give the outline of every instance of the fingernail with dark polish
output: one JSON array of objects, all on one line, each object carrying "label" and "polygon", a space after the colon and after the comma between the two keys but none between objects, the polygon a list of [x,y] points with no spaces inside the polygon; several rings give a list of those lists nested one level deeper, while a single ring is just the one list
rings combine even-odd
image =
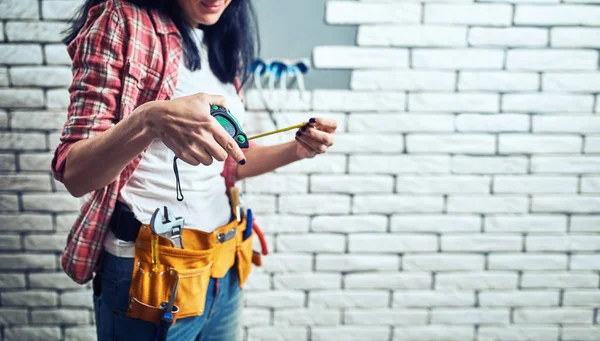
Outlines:
[{"label": "fingernail with dark polish", "polygon": [[310,118],[309,121],[311,123],[316,123],[316,119],[314,118]]},{"label": "fingernail with dark polish", "polygon": [[298,137],[302,135],[302,134],[299,130],[296,134],[297,137],[298,135]]},{"label": "fingernail with dark polish", "polygon": [[239,162],[241,165],[245,165],[246,161],[247,160],[243,159]]},{"label": "fingernail with dark polish", "polygon": [[306,131],[307,127],[307,125],[305,125],[301,127],[301,131],[304,132]]}]

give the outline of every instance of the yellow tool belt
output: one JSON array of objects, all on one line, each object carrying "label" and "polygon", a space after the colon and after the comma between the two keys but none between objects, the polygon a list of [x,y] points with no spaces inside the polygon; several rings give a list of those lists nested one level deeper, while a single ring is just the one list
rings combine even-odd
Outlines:
[{"label": "yellow tool belt", "polygon": [[244,241],[243,232],[246,226],[246,221],[244,216],[239,224],[236,219],[210,233],[197,230],[184,228],[182,234],[184,249],[174,248],[166,238],[159,238],[157,266],[153,270],[152,253],[152,239],[154,235],[148,224],[141,225],[135,244],[134,266],[129,294],[130,303],[127,316],[153,322],[157,322],[165,311],[159,306],[168,300],[177,275],[179,280],[175,304],[179,309],[173,316],[179,318],[203,315],[207,289],[211,277],[222,278],[235,264],[239,275],[240,287],[244,285],[251,271],[253,253],[252,242],[254,233]]}]

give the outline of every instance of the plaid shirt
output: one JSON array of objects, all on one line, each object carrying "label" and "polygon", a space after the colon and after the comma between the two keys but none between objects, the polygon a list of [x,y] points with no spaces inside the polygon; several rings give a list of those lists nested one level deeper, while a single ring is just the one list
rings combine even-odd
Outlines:
[{"label": "plaid shirt", "polygon": [[[107,0],[89,10],[87,22],[78,35],[66,48],[72,60],[73,80],[69,88],[70,98],[68,117],[52,162],[52,173],[57,180],[63,181],[66,158],[69,150],[77,141],[93,137],[107,130],[129,114],[138,106],[149,101],[170,99],[174,92],[177,80],[179,62],[182,56],[181,36],[173,22],[164,14],[157,11],[143,9],[121,0]],[[142,156],[138,155],[126,166],[117,179],[103,188],[86,195],[79,214],[70,232],[62,255],[61,264],[64,270],[75,282],[83,284],[90,280],[103,249],[103,244],[119,192],[138,166]],[[230,156],[225,163],[223,175],[228,188],[236,183],[236,163]],[[239,91],[239,81],[236,85]]]}]

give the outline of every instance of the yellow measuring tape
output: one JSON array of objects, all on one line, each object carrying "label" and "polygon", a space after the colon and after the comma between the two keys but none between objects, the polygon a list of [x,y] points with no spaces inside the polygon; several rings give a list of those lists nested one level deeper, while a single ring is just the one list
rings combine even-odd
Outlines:
[{"label": "yellow measuring tape", "polygon": [[282,132],[288,131],[294,129],[300,128],[303,126],[307,124],[307,122],[303,122],[303,123],[295,125],[280,129],[265,133],[264,133],[249,137],[248,140],[251,140],[267,136],[275,134]]}]

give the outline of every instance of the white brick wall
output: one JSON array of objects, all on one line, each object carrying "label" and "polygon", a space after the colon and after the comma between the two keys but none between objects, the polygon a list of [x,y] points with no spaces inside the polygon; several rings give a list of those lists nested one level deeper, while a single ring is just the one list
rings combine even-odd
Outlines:
[{"label": "white brick wall", "polygon": [[[275,173],[245,181],[243,188],[272,249],[263,266],[252,274],[245,292],[244,341],[290,340],[463,341],[599,341],[598,312],[600,297],[600,51],[600,9],[598,0],[406,0],[328,1],[325,7],[326,24],[358,26],[355,46],[314,46],[311,64],[318,69],[346,69],[352,72],[348,89],[314,89],[301,98],[296,90],[289,93],[286,112],[278,114],[283,127],[313,116],[333,117],[339,123],[337,140],[330,153],[281,168]],[[0,0],[0,310],[0,341],[94,339],[90,288],[76,285],[60,271],[58,256],[80,203],[49,177],[49,165],[69,100],[70,60],[59,34],[75,7],[74,1],[58,0]],[[248,130],[256,133],[272,129],[258,91],[246,91]]]}]

